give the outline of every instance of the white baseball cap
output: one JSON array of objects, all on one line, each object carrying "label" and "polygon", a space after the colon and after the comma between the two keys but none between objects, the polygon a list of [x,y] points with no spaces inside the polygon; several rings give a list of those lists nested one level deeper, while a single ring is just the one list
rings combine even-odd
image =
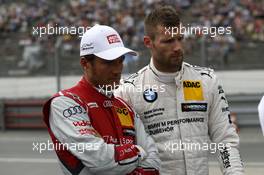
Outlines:
[{"label": "white baseball cap", "polygon": [[83,56],[93,54],[96,56],[106,60],[113,60],[123,55],[129,54],[136,57],[137,53],[136,52],[132,50],[125,47],[121,38],[117,32],[116,30],[115,30],[111,27],[103,25],[96,25],[86,31],[82,37],[80,45],[80,56]]}]

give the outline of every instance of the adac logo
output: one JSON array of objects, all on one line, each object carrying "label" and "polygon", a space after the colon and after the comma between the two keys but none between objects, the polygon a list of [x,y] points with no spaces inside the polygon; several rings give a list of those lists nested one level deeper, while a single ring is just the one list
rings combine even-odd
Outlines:
[{"label": "adac logo", "polygon": [[132,119],[129,113],[127,108],[116,108],[116,111],[121,124],[123,126],[133,127],[133,124]]},{"label": "adac logo", "polygon": [[150,89],[146,89],[143,93],[143,95],[144,99],[148,102],[153,102],[157,99],[158,95],[157,92],[153,91],[150,87]]},{"label": "adac logo", "polygon": [[183,82],[183,87],[184,95],[184,99],[187,101],[202,101],[204,100],[203,93],[202,85],[201,81],[194,81],[190,80],[186,80],[184,81]]},{"label": "adac logo", "polygon": [[183,87],[186,88],[200,88],[201,86],[201,85],[200,81],[184,81],[183,83]]}]

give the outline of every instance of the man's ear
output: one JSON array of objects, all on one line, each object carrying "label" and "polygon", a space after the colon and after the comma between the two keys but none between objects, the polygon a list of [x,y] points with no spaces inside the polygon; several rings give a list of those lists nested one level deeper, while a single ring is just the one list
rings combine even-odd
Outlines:
[{"label": "man's ear", "polygon": [[87,60],[83,57],[81,57],[80,60],[80,64],[84,70],[89,69],[90,65],[91,66]]},{"label": "man's ear", "polygon": [[150,37],[148,36],[144,36],[143,41],[144,41],[144,45],[148,48],[152,48],[152,41]]}]

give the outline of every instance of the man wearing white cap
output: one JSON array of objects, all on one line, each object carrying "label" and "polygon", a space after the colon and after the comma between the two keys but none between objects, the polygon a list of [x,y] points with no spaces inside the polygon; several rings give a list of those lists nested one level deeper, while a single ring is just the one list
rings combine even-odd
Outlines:
[{"label": "man wearing white cap", "polygon": [[[126,54],[136,55],[135,52],[125,47],[118,33],[111,27],[100,25],[95,25],[84,34],[81,40],[80,49],[80,63],[83,69],[83,77],[77,85],[69,89],[63,90],[54,95],[51,99],[46,102],[43,108],[44,120],[47,126],[63,171],[65,175],[88,175],[92,174],[109,175],[121,175],[132,174],[153,175],[159,174],[159,170],[160,162],[157,149],[153,140],[145,131],[142,122],[134,111],[129,105],[121,99],[114,97],[111,90],[115,88],[119,83],[123,66],[123,61]],[[69,145],[65,149],[64,145]]]}]

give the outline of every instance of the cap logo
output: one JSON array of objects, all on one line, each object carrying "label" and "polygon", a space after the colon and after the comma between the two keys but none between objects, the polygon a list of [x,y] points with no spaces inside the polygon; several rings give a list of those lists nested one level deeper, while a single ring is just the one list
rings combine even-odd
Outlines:
[{"label": "cap logo", "polygon": [[110,45],[111,44],[121,42],[119,38],[116,34],[112,34],[112,35],[107,36],[107,39]]},{"label": "cap logo", "polygon": [[86,43],[82,45],[81,48],[82,51],[91,49],[95,48],[93,47],[93,43]]}]

